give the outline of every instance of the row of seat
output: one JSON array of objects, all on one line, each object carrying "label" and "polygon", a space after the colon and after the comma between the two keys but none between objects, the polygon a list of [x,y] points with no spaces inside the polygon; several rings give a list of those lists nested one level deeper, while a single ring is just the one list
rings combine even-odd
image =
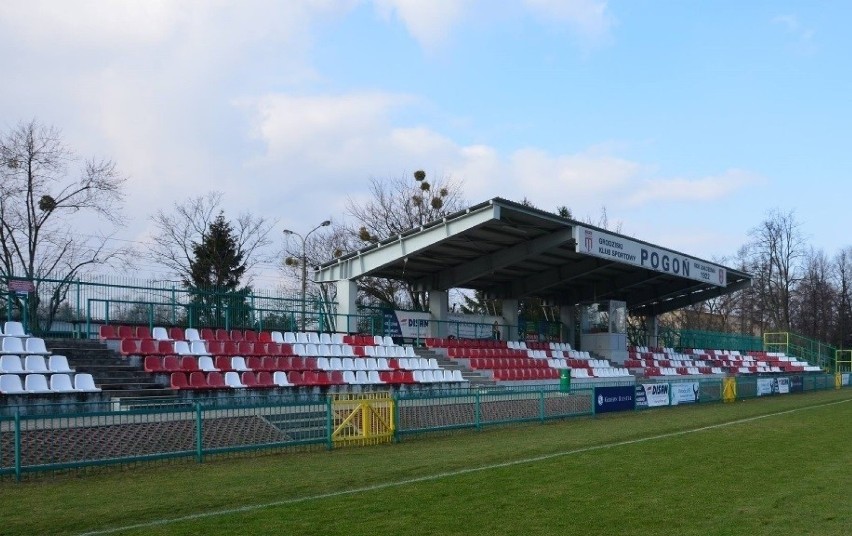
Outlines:
[{"label": "row of seat", "polygon": [[141,355],[145,356],[156,355],[227,356],[284,356],[345,357],[366,356],[391,358],[416,357],[412,346],[351,346],[347,344],[317,344],[261,342],[244,341],[240,342],[206,341],[170,341],[147,339],[122,339],[118,350],[123,356]]},{"label": "row of seat", "polygon": [[48,381],[48,376],[44,374],[27,374],[23,376],[16,374],[0,374],[0,394],[9,395],[49,394],[58,393],[87,392],[101,392],[100,388],[96,387],[92,375],[87,373],[69,374],[51,374]]},{"label": "row of seat", "polygon": [[493,369],[491,373],[494,380],[501,381],[545,380],[552,380],[560,378],[560,373],[558,370],[549,368],[513,368],[511,369]]},{"label": "row of seat", "polygon": [[376,335],[345,335],[341,333],[294,332],[239,330],[231,330],[207,328],[197,328],[163,327],[102,325],[99,329],[100,340],[141,340],[175,341],[240,342],[270,342],[294,344],[330,344],[360,346],[396,346],[391,337]]},{"label": "row of seat", "polygon": [[46,362],[44,355],[25,355],[22,361],[21,356],[8,354],[0,356],[0,374],[16,374],[39,373],[45,374],[60,373],[72,373],[75,371],[69,365],[66,357],[62,355],[51,355]]},{"label": "row of seat", "polygon": [[518,357],[516,358],[472,358],[468,359],[468,364],[471,369],[504,369],[527,368],[547,368],[548,364],[547,360]]},{"label": "row of seat", "polygon": [[[608,361],[595,359],[587,360],[579,360],[554,359],[548,360],[548,364],[551,368],[558,369],[570,369],[572,372],[572,377],[628,377],[631,375],[628,369],[623,367],[612,367]],[[584,374],[580,376],[577,374]]]},{"label": "row of seat", "polygon": [[408,370],[436,370],[440,368],[435,359],[412,358],[395,359],[353,358],[341,358],[263,357],[253,357],[245,358],[241,356],[228,357],[220,356],[213,361],[209,356],[171,356],[146,356],[143,362],[144,371],[151,373],[165,373],[178,371],[189,372],[195,371],[214,372],[273,371],[340,370],[391,371],[399,369]]},{"label": "row of seat", "polygon": [[397,385],[423,383],[455,383],[466,382],[459,371],[436,370],[416,371],[292,371],[287,372],[251,371],[206,372],[196,371],[188,373],[182,372],[173,372],[170,376],[170,384],[173,389],[184,390],[237,389],[275,388],[280,387],[326,387],[348,385]]},{"label": "row of seat", "polygon": [[31,354],[46,355],[50,353],[46,348],[44,340],[36,337],[29,337],[7,336],[0,339],[0,354],[5,354],[26,355]]}]

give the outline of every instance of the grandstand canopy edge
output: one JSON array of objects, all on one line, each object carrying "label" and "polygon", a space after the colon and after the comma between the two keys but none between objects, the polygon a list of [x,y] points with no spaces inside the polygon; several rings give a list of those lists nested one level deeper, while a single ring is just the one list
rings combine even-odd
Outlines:
[{"label": "grandstand canopy edge", "polygon": [[625,301],[631,314],[653,316],[739,290],[750,285],[751,277],[746,273],[689,255],[500,198],[494,198],[438,220],[430,222],[319,266],[314,279],[321,283],[351,281],[368,276],[405,280],[424,291],[446,291],[452,287],[485,291],[486,296],[497,299],[517,299],[537,297],[555,305],[570,305],[607,300]]}]

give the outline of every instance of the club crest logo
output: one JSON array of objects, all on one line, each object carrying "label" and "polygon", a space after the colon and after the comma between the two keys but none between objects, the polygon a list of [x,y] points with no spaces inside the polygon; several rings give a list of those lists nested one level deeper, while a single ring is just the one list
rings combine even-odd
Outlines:
[{"label": "club crest logo", "polygon": [[593,249],[593,232],[587,229],[585,232],[585,238],[584,243],[585,249],[587,253],[591,253]]}]

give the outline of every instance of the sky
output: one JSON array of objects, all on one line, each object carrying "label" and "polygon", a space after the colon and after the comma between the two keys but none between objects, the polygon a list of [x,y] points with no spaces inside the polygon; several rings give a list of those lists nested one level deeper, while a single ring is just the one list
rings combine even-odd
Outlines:
[{"label": "sky", "polygon": [[[852,35],[848,30],[852,3],[839,1],[499,0],[81,1],[1,0],[0,17],[0,130],[34,118],[61,129],[66,143],[82,155],[112,158],[127,177],[126,225],[114,243],[142,248],[156,238],[149,216],[159,209],[212,190],[224,192],[226,216],[248,211],[275,222],[276,241],[284,228],[305,232],[323,220],[346,221],[346,201],[365,199],[370,180],[409,176],[416,170],[459,181],[471,205],[495,197],[528,201],[547,211],[566,204],[577,219],[597,221],[604,206],[610,222],[631,236],[708,260],[733,255],[771,210],[793,211],[809,244],[831,255],[851,244],[852,152],[848,146],[852,112]],[[273,285],[275,275],[266,270],[257,283]],[[83,222],[80,234],[95,232]]]}]

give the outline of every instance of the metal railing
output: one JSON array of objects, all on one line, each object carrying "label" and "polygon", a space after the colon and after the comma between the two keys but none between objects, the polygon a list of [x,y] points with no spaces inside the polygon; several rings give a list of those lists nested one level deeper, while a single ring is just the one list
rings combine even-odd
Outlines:
[{"label": "metal railing", "polygon": [[[71,413],[42,407],[39,411],[24,411],[25,406],[16,409],[13,414],[0,414],[0,475],[20,479],[26,475],[105,465],[117,465],[156,460],[186,458],[201,463],[210,455],[269,449],[314,448],[333,448],[341,426],[334,419],[332,402],[341,396],[317,392],[276,391],[263,396],[224,396],[220,393],[205,399],[172,401],[129,410],[106,409],[109,405],[99,401],[88,408],[78,404]],[[610,388],[604,385],[575,385],[569,391],[555,384],[540,386],[447,388],[373,393],[372,398],[393,401],[392,436],[397,442],[405,437],[451,430],[480,429],[489,426],[528,422],[539,422],[595,414],[596,390]],[[739,399],[796,392],[848,387],[850,375],[804,374],[779,376],[693,379],[665,381],[642,381],[625,386],[645,395],[653,386],[663,386],[671,394],[681,385],[696,393],[690,402],[705,403],[723,400],[723,382],[734,382],[732,398]],[[350,399],[371,399],[371,394],[356,394],[346,395]],[[671,405],[677,401],[657,398],[655,405]],[[653,407],[637,405],[634,397],[633,409]]]},{"label": "metal railing", "polygon": [[781,352],[805,360],[810,364],[821,367],[825,370],[834,371],[836,367],[835,362],[837,349],[831,345],[790,332],[764,333],[763,338],[764,350],[772,352]]}]

